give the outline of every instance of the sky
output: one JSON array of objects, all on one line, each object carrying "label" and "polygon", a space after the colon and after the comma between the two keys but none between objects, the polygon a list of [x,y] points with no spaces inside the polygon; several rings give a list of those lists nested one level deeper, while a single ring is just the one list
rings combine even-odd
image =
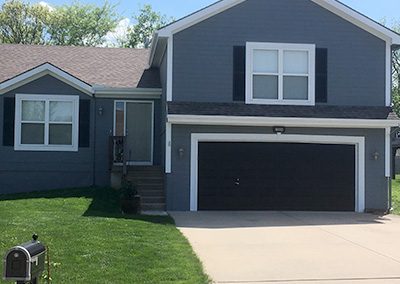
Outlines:
[{"label": "sky", "polygon": [[[140,6],[144,4],[152,4],[153,9],[169,16],[172,16],[177,19],[215,2],[217,0],[110,0],[111,3],[118,4],[118,11],[125,17],[131,17],[134,12],[137,11]],[[395,19],[400,19],[399,0],[342,0],[342,2],[372,18],[379,21],[385,18],[389,22]],[[72,2],[68,0],[45,0],[45,1],[51,5],[59,5]],[[104,1],[98,0],[80,0],[84,3],[93,3],[100,4]],[[38,2],[43,0],[31,0],[31,2]],[[0,0],[1,3],[4,0]]]},{"label": "sky", "polygon": [[[114,46],[118,38],[122,39],[126,33],[127,28],[133,24],[132,17],[144,4],[150,4],[154,10],[173,18],[178,19],[207,6],[218,0],[107,0],[112,4],[116,5],[117,11],[123,18],[117,27],[115,31],[109,33],[106,37],[106,46]],[[400,11],[399,6],[400,0],[340,0],[345,4],[362,13],[379,22],[385,21],[388,26],[392,26],[395,23],[400,23]],[[37,3],[41,2],[44,5],[56,6],[66,4],[70,4],[73,0],[24,0],[33,3]],[[82,3],[87,3],[99,5],[103,4],[105,0],[78,0]],[[0,0],[1,5],[5,0]]]}]

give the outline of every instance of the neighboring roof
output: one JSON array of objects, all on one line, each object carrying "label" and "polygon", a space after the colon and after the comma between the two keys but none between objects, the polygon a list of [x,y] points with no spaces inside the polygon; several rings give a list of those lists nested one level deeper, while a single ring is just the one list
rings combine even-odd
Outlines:
[{"label": "neighboring roof", "polygon": [[241,103],[204,103],[182,102],[168,102],[168,114],[175,115],[193,115],[216,116],[258,117],[314,118],[356,119],[399,120],[390,107],[348,106],[334,106],[318,105],[314,106],[258,105],[252,105]]},{"label": "neighboring roof", "polygon": [[[400,35],[394,31],[375,21],[361,13],[346,5],[337,0],[309,0],[352,23],[357,26],[393,45],[400,45]],[[188,28],[220,13],[244,2],[248,0],[220,0],[206,7],[186,16],[163,27],[156,32],[155,37],[155,43],[152,47],[152,53],[149,61],[151,66],[153,66],[153,60],[159,43],[165,45],[165,42],[159,39],[171,37],[170,36]]]},{"label": "neighboring roof", "polygon": [[146,49],[112,48],[57,46],[29,45],[0,44],[0,83],[3,83],[15,77],[44,64],[48,63],[78,79],[92,86],[101,86],[119,88],[161,88],[158,69],[148,69],[148,62],[150,51]]}]

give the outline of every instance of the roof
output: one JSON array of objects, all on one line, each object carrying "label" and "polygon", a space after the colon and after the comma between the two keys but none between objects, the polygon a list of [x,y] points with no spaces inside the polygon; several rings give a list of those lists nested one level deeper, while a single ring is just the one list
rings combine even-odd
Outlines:
[{"label": "roof", "polygon": [[161,88],[158,69],[152,68],[148,69],[148,62],[150,51],[146,49],[112,48],[84,47],[60,46],[26,45],[4,44],[0,44],[0,83],[5,82],[21,74],[45,64],[49,63],[76,78],[92,86],[102,86],[116,88]]},{"label": "roof", "polygon": [[266,117],[309,118],[324,118],[347,119],[367,119],[390,120],[399,120],[390,107],[348,106],[328,106],[324,105],[308,106],[272,105],[252,105],[241,103],[210,103],[176,102],[168,102],[168,114],[175,115],[193,115],[216,116],[256,117]]},{"label": "roof", "polygon": [[[309,0],[355,25],[391,44],[396,45],[400,45],[400,34],[399,34],[383,25],[337,0]],[[153,61],[158,48],[157,49],[158,44],[166,44],[162,42],[162,38],[168,38],[172,35],[188,28],[233,7],[248,0],[220,0],[206,7],[186,16],[163,27],[156,32],[155,39],[155,43],[152,47],[152,53],[149,61],[151,66],[153,66]]]}]

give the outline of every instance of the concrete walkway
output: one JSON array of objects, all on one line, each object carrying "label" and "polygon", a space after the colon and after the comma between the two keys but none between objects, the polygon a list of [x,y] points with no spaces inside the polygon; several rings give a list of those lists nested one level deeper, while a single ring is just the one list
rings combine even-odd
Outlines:
[{"label": "concrete walkway", "polygon": [[296,283],[305,284],[326,283],[359,283],[363,284],[378,283],[400,283],[400,217],[396,216],[377,217],[376,215],[348,213],[267,212],[170,212],[178,227],[188,239],[204,265],[206,271],[216,283],[232,284],[255,283]]}]

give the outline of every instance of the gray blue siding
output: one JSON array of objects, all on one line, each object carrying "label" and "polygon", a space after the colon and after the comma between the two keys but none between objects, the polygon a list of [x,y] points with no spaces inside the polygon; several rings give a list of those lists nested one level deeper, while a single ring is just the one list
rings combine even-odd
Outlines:
[{"label": "gray blue siding", "polygon": [[[172,150],[172,173],[167,176],[167,206],[168,210],[186,211],[190,209],[190,161],[191,133],[253,133],[272,134],[272,128],[268,127],[242,127],[192,126],[174,125],[172,131],[172,139],[173,143]],[[386,210],[388,197],[387,185],[387,181],[385,177],[384,146],[384,139],[385,135],[384,130],[362,129],[321,129],[299,128],[288,128],[285,133],[290,134],[325,135],[352,136],[362,136],[366,138],[366,149],[365,153],[366,161],[366,171],[365,175],[366,181],[366,209],[373,209]],[[376,161],[372,158],[372,154],[377,151],[383,155]],[[179,147],[185,149],[185,155],[179,158],[178,151]]]},{"label": "gray blue siding", "polygon": [[[110,176],[108,159],[109,137],[113,132],[114,99],[95,99],[50,76],[45,76],[5,94],[4,97],[13,97],[16,93],[33,94],[72,95],[79,95],[81,99],[91,99],[90,148],[79,148],[78,152],[48,152],[14,151],[14,147],[7,147],[0,145],[0,193],[12,193],[54,189],[80,187],[96,185],[101,186],[108,186],[110,182]],[[154,165],[161,165],[161,127],[160,123],[161,117],[161,100],[155,100],[154,159]],[[3,125],[3,98],[0,96],[0,125]],[[99,107],[103,107],[103,115],[98,114]],[[2,141],[3,132],[1,127],[0,134],[0,141]]]},{"label": "gray blue siding", "polygon": [[385,42],[314,3],[308,0],[248,0],[236,6],[193,26],[174,35],[173,90],[173,100],[178,101],[215,102],[233,102],[233,46],[243,46],[248,42],[305,43],[314,44],[319,48],[328,48],[328,105],[348,105],[385,106]]}]

